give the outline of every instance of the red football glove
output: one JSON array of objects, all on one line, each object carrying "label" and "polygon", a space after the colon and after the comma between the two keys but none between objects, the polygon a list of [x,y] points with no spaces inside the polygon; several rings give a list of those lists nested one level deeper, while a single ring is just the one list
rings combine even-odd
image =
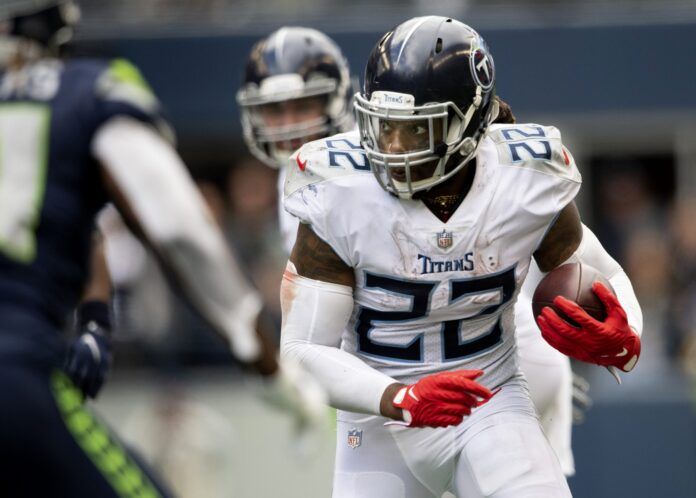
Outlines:
[{"label": "red football glove", "polygon": [[421,379],[414,384],[404,387],[398,391],[393,401],[394,406],[403,409],[404,423],[395,422],[410,427],[444,427],[460,424],[464,416],[470,415],[472,409],[487,402],[494,393],[474,380],[484,373],[480,370],[460,370],[451,372],[446,372],[430,375]]},{"label": "red football glove", "polygon": [[555,306],[580,326],[574,326],[565,321],[551,307],[545,307],[537,319],[538,325],[545,340],[553,347],[567,356],[586,362],[608,367],[613,366],[627,372],[633,369],[639,357],[641,349],[640,337],[629,327],[626,314],[615,295],[600,282],[595,282],[591,288],[606,308],[607,316],[603,322],[594,319],[576,303],[560,296],[556,297],[553,302]]}]

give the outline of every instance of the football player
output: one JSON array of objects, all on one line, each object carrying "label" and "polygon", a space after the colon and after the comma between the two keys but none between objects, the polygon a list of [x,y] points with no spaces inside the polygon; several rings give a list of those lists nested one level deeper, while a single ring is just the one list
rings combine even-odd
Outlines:
[{"label": "football player", "polygon": [[556,128],[533,124],[492,124],[499,111],[495,93],[495,64],[482,36],[463,23],[442,17],[432,16],[411,19],[385,34],[371,51],[366,67],[363,91],[354,97],[359,130],[306,144],[289,159],[284,207],[301,221],[280,292],[283,306],[282,355],[296,359],[326,387],[332,405],[339,409],[334,497],[433,498],[448,490],[465,497],[508,497],[571,496],[560,465],[540,427],[517,361],[512,309],[533,257],[543,273],[571,260],[597,267],[610,281],[617,295],[597,283],[593,288],[608,310],[605,322],[594,320],[573,302],[559,298],[554,303],[576,323],[572,326],[547,307],[538,321],[544,338],[560,352],[584,361],[630,372],[640,355],[641,312],[627,276],[582,223],[573,200],[582,184],[580,175]]},{"label": "football player", "polygon": [[[0,405],[0,495],[5,496],[160,496],[164,493],[110,433],[83,405],[82,394],[62,371],[65,348],[61,335],[68,313],[74,309],[85,284],[95,213],[111,199],[134,230],[152,247],[199,312],[229,342],[234,353],[273,380],[279,398],[301,418],[322,417],[320,395],[278,363],[272,352],[257,336],[255,325],[261,301],[242,276],[170,141],[170,130],[161,116],[159,103],[135,67],[123,60],[61,60],[56,56],[61,44],[68,40],[80,12],[70,0],[11,0],[0,4],[0,271]],[[93,338],[81,344],[99,354],[98,328],[95,323]]]},{"label": "football player", "polygon": [[[245,141],[253,154],[271,168],[278,169],[279,223],[284,247],[289,255],[294,244],[299,220],[283,209],[282,200],[287,160],[294,151],[308,141],[351,130],[354,125],[350,89],[349,68],[337,45],[325,35],[313,29],[298,27],[283,27],[257,42],[249,53],[242,86],[237,95]],[[515,308],[515,317],[521,368],[527,378],[531,394],[545,432],[560,460],[565,475],[574,474],[573,454],[571,450],[572,406],[571,397],[572,385],[569,359],[552,348],[542,339],[531,312],[531,296],[539,277],[536,265],[532,263],[533,275],[529,276]],[[516,119],[507,103],[499,100],[500,110],[496,122],[512,124]],[[351,161],[351,155],[344,155],[342,160]]]},{"label": "football player", "polygon": [[246,65],[243,83],[237,94],[237,101],[240,107],[244,139],[251,152],[266,165],[278,170],[279,223],[284,246],[288,254],[293,246],[299,221],[283,209],[281,204],[285,179],[285,165],[293,152],[307,142],[350,130],[354,127],[352,104],[353,87],[347,62],[335,42],[317,30],[301,27],[283,27],[257,42],[251,50]]}]

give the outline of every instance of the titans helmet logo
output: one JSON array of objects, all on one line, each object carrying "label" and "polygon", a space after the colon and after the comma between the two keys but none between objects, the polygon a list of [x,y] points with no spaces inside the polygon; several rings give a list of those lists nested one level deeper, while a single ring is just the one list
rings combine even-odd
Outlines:
[{"label": "titans helmet logo", "polygon": [[494,84],[495,79],[493,58],[485,46],[479,45],[474,48],[470,59],[471,65],[471,69],[474,80],[484,90],[489,90]]}]

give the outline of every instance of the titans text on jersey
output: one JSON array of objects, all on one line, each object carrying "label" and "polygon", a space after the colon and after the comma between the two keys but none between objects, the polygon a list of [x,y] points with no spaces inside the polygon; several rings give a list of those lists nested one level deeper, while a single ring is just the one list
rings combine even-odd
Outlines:
[{"label": "titans text on jersey", "polygon": [[471,271],[474,269],[473,256],[473,252],[468,252],[461,258],[437,261],[430,257],[419,253],[417,257],[422,265],[421,270],[421,274],[457,271]]}]

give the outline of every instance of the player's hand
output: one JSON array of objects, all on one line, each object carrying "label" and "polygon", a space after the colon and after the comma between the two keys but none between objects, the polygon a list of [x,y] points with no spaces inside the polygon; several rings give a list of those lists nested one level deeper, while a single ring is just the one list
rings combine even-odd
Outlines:
[{"label": "player's hand", "polygon": [[277,372],[266,378],[262,398],[271,405],[288,413],[293,419],[299,445],[305,447],[313,444],[312,437],[327,425],[327,397],[325,391],[314,378],[293,361],[284,358],[279,364]]},{"label": "player's hand", "polygon": [[593,318],[576,303],[560,296],[554,298],[554,305],[578,325],[574,326],[565,321],[551,307],[545,307],[537,320],[538,325],[545,340],[553,347],[567,356],[586,362],[608,367],[616,367],[626,372],[632,370],[638,360],[641,349],[640,337],[629,327],[626,314],[615,295],[601,283],[595,282],[592,287],[593,291],[605,306],[607,317],[603,322]]},{"label": "player's hand", "polygon": [[446,427],[452,425],[457,425],[462,422],[463,417],[470,415],[472,410],[488,401],[494,393],[474,381],[484,373],[480,370],[460,370],[451,372],[446,372],[430,375],[421,379],[414,384],[402,387],[395,396],[393,402],[394,406],[401,409],[403,413],[404,422],[388,422],[411,427]]},{"label": "player's hand", "polygon": [[82,333],[70,345],[64,368],[74,383],[87,397],[95,398],[100,390],[111,367],[112,359],[109,332],[95,321],[89,321],[81,327]]}]

